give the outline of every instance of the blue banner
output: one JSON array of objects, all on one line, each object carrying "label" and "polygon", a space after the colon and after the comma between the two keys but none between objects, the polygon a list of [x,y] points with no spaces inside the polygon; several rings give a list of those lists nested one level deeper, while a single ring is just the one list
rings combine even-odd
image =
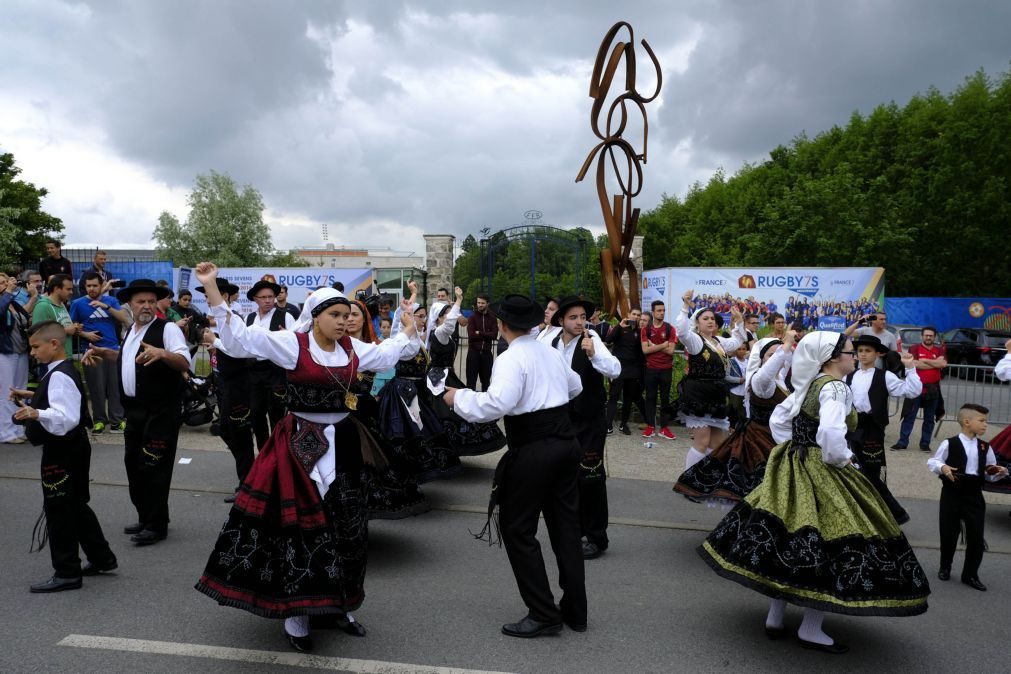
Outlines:
[{"label": "blue banner", "polygon": [[1011,298],[986,298],[888,297],[885,304],[889,324],[896,325],[906,324],[916,326],[932,325],[942,332],[955,328],[986,328],[998,330],[1011,330]]}]

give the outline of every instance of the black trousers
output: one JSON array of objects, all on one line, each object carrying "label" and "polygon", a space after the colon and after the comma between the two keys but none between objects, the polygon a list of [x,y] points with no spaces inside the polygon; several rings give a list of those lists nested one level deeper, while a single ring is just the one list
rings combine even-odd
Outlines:
[{"label": "black trousers", "polygon": [[890,491],[881,476],[882,469],[885,465],[885,455],[884,444],[885,430],[877,426],[870,414],[858,413],[858,432],[850,435],[851,445],[860,466],[859,470],[870,481],[884,501],[894,518],[901,521],[908,518],[908,514]]},{"label": "black trousers", "polygon": [[608,518],[608,506],[604,457],[607,426],[603,414],[587,421],[573,417],[573,426],[576,430],[577,440],[582,451],[579,466],[577,481],[579,492],[580,525],[582,536],[603,550],[607,549],[609,541],[607,536]]},{"label": "black trousers", "polygon": [[942,488],[939,506],[939,525],[941,552],[940,557],[940,567],[951,569],[962,522],[965,524],[966,553],[961,575],[963,579],[973,578],[977,577],[984,550],[984,525],[986,506],[983,496],[981,486],[966,484],[958,487],[945,483]]},{"label": "black trousers", "polygon": [[221,436],[234,458],[239,485],[245,479],[254,462],[253,434],[251,420],[249,373],[243,371],[223,376],[219,374],[217,379],[218,385],[219,420]]},{"label": "black trousers", "polygon": [[258,449],[262,449],[268,438],[273,427],[278,423],[285,413],[282,396],[278,395],[278,375],[273,364],[259,362],[250,368],[248,372],[249,382],[249,402],[251,413],[251,422]]},{"label": "black trousers", "polygon": [[52,563],[56,575],[63,578],[77,578],[81,576],[81,561],[78,554],[80,548],[92,564],[103,565],[115,559],[95,514],[88,504],[90,499],[89,478],[91,446],[86,434],[83,431],[72,449],[62,448],[58,450],[43,445],[41,472],[44,510]]},{"label": "black trousers", "polygon": [[466,362],[466,384],[468,389],[477,390],[476,385],[479,377],[481,384],[481,391],[487,391],[490,384],[493,364],[493,356],[490,348],[482,351],[477,351],[473,349],[468,350]]},{"label": "black trousers", "polygon": [[[646,417],[647,425],[665,427],[668,422],[668,412],[670,404],[670,394],[672,382],[672,369],[656,369],[645,367],[644,378]],[[659,410],[658,407],[658,392],[659,394]]]},{"label": "black trousers", "polygon": [[125,455],[124,459],[129,485],[130,498],[137,511],[139,521],[148,529],[165,533],[169,520],[168,499],[175,460],[180,420],[181,405],[178,400],[170,401],[156,408],[149,408],[134,400],[126,399]]},{"label": "black trousers", "polygon": [[[579,493],[577,482],[577,468],[582,451],[573,439],[549,438],[517,447],[511,447],[501,461],[501,483],[498,497],[502,538],[521,596],[533,619],[544,622],[557,622],[562,619],[574,623],[585,624],[587,613],[584,570],[580,536]],[[563,594],[560,605],[556,608],[545,568],[540,545],[536,537],[539,517],[542,512],[559,571],[559,581]]]},{"label": "black trousers", "polygon": [[638,379],[615,379],[610,382],[609,396],[607,406],[607,426],[612,427],[617,411],[617,404],[620,396],[622,403],[622,409],[620,423],[626,425],[630,416],[633,405],[637,407],[644,420],[650,423],[642,393],[642,381]]}]

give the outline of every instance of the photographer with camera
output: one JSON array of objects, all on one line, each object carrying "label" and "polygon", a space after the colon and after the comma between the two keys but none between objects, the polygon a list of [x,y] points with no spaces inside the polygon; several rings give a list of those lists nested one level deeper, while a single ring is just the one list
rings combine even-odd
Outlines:
[{"label": "photographer with camera", "polygon": [[[865,315],[847,327],[843,333],[849,337],[874,336],[890,351],[899,351],[900,347],[896,335],[886,329],[887,316],[883,310]],[[875,368],[885,368],[884,357],[882,356],[876,359]]]},{"label": "photographer with camera", "polygon": [[[0,316],[4,316],[0,321],[0,392],[6,393],[11,388],[26,389],[28,381],[28,330],[31,320],[30,314],[17,300],[18,283],[16,277],[0,273]],[[25,442],[24,428],[14,424],[10,418],[17,408],[12,402],[2,401],[4,407],[0,414],[0,442],[15,444],[21,444]]]}]

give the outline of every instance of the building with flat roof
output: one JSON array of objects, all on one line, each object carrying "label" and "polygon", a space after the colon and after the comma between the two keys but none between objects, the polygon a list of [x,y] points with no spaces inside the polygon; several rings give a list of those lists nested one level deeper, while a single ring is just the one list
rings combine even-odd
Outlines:
[{"label": "building with flat roof", "polygon": [[320,246],[306,246],[292,249],[291,253],[311,267],[344,268],[372,268],[378,292],[394,295],[398,300],[408,293],[407,282],[413,278],[418,284],[421,297],[427,298],[425,258],[412,251],[399,251],[388,248],[354,248],[328,243]]}]

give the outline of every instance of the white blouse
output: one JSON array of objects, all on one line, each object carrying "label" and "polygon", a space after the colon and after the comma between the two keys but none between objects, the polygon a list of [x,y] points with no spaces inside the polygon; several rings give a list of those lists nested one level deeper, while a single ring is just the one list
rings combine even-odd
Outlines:
[{"label": "white blouse", "polygon": [[[816,435],[816,441],[821,448],[822,460],[830,465],[841,467],[847,464],[853,455],[848,446],[846,439],[847,429],[846,418],[853,406],[851,389],[843,382],[837,380],[828,383],[821,389],[819,397],[819,425]],[[772,436],[777,444],[792,439],[792,418],[788,416],[784,405],[780,404],[774,409],[769,425]]]},{"label": "white blouse", "polygon": [[[677,331],[677,336],[684,345],[687,352],[692,355],[697,354],[703,350],[704,338],[692,329],[690,317],[682,307],[675,321],[674,325]],[[715,338],[728,355],[737,349],[748,339],[742,323],[739,323],[732,328],[730,338],[716,336]]]}]

